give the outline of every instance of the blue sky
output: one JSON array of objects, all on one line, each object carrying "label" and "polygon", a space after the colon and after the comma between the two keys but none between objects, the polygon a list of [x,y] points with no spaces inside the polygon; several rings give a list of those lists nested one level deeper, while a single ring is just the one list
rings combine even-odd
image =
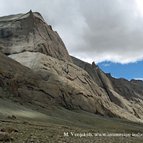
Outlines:
[{"label": "blue sky", "polygon": [[140,61],[138,62],[126,64],[122,64],[109,62],[102,62],[97,65],[103,70],[103,71],[107,73],[111,73],[112,76],[116,78],[125,78],[129,80],[132,79],[142,79],[143,81],[143,61]]}]

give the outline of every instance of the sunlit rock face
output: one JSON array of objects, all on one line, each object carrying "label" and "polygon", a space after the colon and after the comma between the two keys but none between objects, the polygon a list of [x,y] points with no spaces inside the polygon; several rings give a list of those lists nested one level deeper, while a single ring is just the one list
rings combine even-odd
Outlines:
[{"label": "sunlit rock face", "polygon": [[58,34],[52,30],[52,27],[47,24],[39,13],[30,11],[29,13],[8,16],[0,18],[0,51],[4,54],[0,54],[0,75],[1,97],[3,97],[20,102],[35,104],[38,106],[44,106],[44,108],[48,108],[50,106],[61,106],[71,110],[83,110],[104,116],[124,118],[132,121],[141,122],[143,121],[143,97],[142,82],[134,81],[128,81],[124,79],[115,79],[109,74],[105,74],[95,63],[89,64],[69,55],[65,46]]},{"label": "sunlit rock face", "polygon": [[57,32],[53,31],[51,26],[47,24],[46,23],[40,14],[36,12],[34,13],[33,14],[31,10],[29,13],[23,14],[14,15],[3,17],[0,18],[0,51],[8,55],[12,54],[19,53],[26,51],[39,52],[56,58],[62,60],[70,61],[71,63],[71,59],[67,51],[63,42],[59,36]]}]

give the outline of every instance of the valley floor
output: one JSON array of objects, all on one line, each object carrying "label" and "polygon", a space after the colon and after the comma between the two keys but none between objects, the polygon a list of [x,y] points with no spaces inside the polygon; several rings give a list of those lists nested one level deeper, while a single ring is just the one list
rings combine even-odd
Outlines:
[{"label": "valley floor", "polygon": [[[61,125],[49,123],[48,122],[44,124],[44,123],[28,121],[2,121],[1,119],[0,124],[1,131],[2,130],[6,129],[5,130],[8,134],[8,136],[5,141],[9,142],[20,143],[81,143],[79,142],[84,143],[142,143],[143,139],[143,137],[98,137],[90,136],[91,134],[94,135],[94,133],[103,133],[102,130],[103,129],[97,130],[97,128],[93,126],[93,128],[87,128],[72,126],[65,125]],[[86,134],[86,136],[77,136],[76,137],[77,133],[80,133],[80,135],[84,135],[85,132]],[[119,133],[131,133],[131,131],[126,132],[122,131],[123,132],[120,131]],[[135,129],[133,128],[132,132],[137,133],[137,130],[133,130]],[[107,130],[106,133],[109,131],[110,132],[113,130],[109,129],[111,130],[105,129]],[[123,130],[128,130],[128,128],[124,128]],[[75,135],[75,136],[72,136],[72,132]],[[67,136],[67,132],[68,134],[70,136]],[[4,139],[3,141],[0,142],[4,142]]]},{"label": "valley floor", "polygon": [[[9,116],[2,116],[5,114],[0,114],[0,142],[2,143],[6,142],[11,143],[143,143],[143,124],[129,122],[125,120],[116,119],[105,117],[98,116],[90,113],[78,111],[70,111],[60,107],[58,108],[53,108],[49,110],[47,115],[40,117],[42,118],[38,118],[31,116],[34,118],[21,117],[17,115],[17,117],[11,115]],[[40,115],[45,113],[39,113]],[[42,111],[47,110],[46,108]],[[26,109],[29,107],[27,105]],[[119,137],[114,137],[117,135]]]}]

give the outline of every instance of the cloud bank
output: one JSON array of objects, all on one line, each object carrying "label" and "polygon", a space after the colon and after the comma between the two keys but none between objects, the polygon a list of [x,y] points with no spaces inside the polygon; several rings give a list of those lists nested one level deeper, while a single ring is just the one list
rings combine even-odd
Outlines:
[{"label": "cloud bank", "polygon": [[55,30],[58,31],[70,53],[73,55],[89,62],[95,61],[96,63],[104,61],[109,61],[122,63],[126,63],[135,62],[143,59],[143,11],[141,11],[141,4],[139,8],[139,0],[77,0],[42,0],[38,1],[32,0],[1,0],[0,9],[0,15],[6,15],[16,13],[24,13],[30,10],[37,11],[41,13],[47,22],[47,23],[52,25]]}]

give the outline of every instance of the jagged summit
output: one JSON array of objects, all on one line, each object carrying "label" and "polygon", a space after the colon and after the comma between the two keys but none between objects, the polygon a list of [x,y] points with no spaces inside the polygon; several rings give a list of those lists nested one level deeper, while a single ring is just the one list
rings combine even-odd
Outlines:
[{"label": "jagged summit", "polygon": [[24,13],[11,15],[0,17],[0,22],[13,21],[22,19],[26,18],[30,16],[34,16],[40,19],[44,22],[44,20],[42,16],[39,12],[32,12],[32,10],[28,11],[30,12]]},{"label": "jagged summit", "polygon": [[35,51],[40,52],[44,54],[49,55],[58,59],[72,62],[67,50],[63,42],[57,33],[58,32],[53,31],[50,25],[46,24],[46,23],[41,15],[37,12],[32,12],[31,9],[28,13],[8,16],[2,17],[0,19],[0,51],[8,55],[13,54],[17,54],[21,52],[28,51]]}]

